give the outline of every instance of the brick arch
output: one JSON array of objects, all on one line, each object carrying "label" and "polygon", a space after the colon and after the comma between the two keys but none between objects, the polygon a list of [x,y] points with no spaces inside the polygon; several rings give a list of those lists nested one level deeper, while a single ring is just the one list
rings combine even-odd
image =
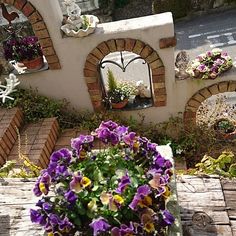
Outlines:
[{"label": "brick arch", "polygon": [[226,92],[235,92],[236,90],[236,81],[223,81],[204,88],[200,90],[191,97],[188,101],[185,108],[184,117],[184,123],[187,124],[192,124],[196,125],[196,114],[198,109],[202,102],[213,95]]},{"label": "brick arch", "polygon": [[32,27],[36,37],[37,36],[42,47],[43,53],[47,60],[50,69],[59,69],[61,68],[58,56],[57,55],[53,46],[53,43],[49,34],[46,24],[43,19],[43,18],[37,10],[33,5],[33,4],[26,0],[1,0],[2,3],[5,3],[13,6],[24,14],[28,19],[32,26]]},{"label": "brick arch", "polygon": [[132,52],[139,55],[149,64],[152,74],[154,106],[158,107],[162,106],[166,106],[167,96],[166,92],[165,79],[165,68],[161,59],[156,51],[152,47],[145,43],[139,40],[127,38],[123,39],[112,39],[101,43],[89,53],[86,59],[84,70],[84,75],[90,96],[93,106],[96,111],[103,109],[102,98],[102,94],[100,84],[100,76],[98,67],[100,62],[104,57],[110,53],[120,51],[127,51]]}]

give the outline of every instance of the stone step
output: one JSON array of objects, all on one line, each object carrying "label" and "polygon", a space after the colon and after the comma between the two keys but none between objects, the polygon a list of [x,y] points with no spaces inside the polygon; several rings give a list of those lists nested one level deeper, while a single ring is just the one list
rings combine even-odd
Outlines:
[{"label": "stone step", "polygon": [[0,108],[0,166],[2,166],[6,161],[8,156],[12,149],[14,144],[18,137],[17,133],[17,129],[19,130],[23,122],[23,115],[20,109],[19,108],[15,108],[9,109]]},{"label": "stone step", "polygon": [[21,160],[19,160],[19,152],[24,155],[28,157],[30,161],[31,161],[38,166],[43,167],[41,168],[46,168],[49,162],[50,156],[53,150],[59,134],[59,125],[56,118],[46,118],[39,122],[31,124],[24,126],[20,133],[20,151],[19,148],[19,140],[15,144],[10,153],[8,160],[17,160],[17,165],[21,165]]}]

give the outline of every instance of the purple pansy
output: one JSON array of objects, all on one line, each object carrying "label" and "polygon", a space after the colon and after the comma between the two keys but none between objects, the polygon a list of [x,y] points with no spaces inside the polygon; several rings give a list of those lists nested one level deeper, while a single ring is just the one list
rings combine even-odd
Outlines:
[{"label": "purple pansy", "polygon": [[111,227],[103,217],[99,217],[98,219],[94,219],[89,225],[93,230],[93,236],[97,236],[99,234],[97,233],[104,232],[105,232]]},{"label": "purple pansy", "polygon": [[78,155],[79,155],[81,150],[85,148],[87,150],[89,150],[92,146],[92,144],[94,140],[94,136],[90,135],[81,135],[77,138],[75,138],[71,140],[71,147],[75,150],[76,150]]},{"label": "purple pansy", "polygon": [[151,190],[149,186],[147,185],[144,185],[140,186],[137,190],[137,192],[134,197],[132,201],[129,205],[129,207],[133,210],[135,210],[138,204],[144,197],[149,195],[151,192]]},{"label": "purple pansy", "polygon": [[30,209],[30,217],[32,222],[35,223],[42,225],[45,225],[46,224],[46,220],[45,216],[41,213],[41,210],[36,210]]},{"label": "purple pansy", "polygon": [[165,211],[162,211],[163,220],[162,221],[162,225],[166,226],[170,225],[174,223],[175,219],[171,213],[167,210],[163,210]]},{"label": "purple pansy", "polygon": [[114,191],[116,191],[116,193],[122,194],[126,188],[127,186],[131,184],[130,178],[128,174],[128,172],[125,172],[127,173],[123,176],[122,177],[118,185],[118,188]]},{"label": "purple pansy", "polygon": [[71,204],[75,204],[76,201],[78,197],[77,196],[73,191],[70,190],[66,192],[65,195],[64,194],[66,200]]},{"label": "purple pansy", "polygon": [[135,234],[135,230],[133,225],[134,224],[130,223],[130,226],[124,225],[126,224],[121,224],[120,228],[116,227],[112,228],[111,232],[111,236],[120,236],[133,235]]}]

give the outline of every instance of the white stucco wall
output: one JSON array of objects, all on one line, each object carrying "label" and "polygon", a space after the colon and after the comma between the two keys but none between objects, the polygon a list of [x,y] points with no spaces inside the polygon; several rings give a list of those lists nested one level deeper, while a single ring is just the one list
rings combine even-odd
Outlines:
[{"label": "white stucco wall", "polygon": [[83,74],[84,65],[88,54],[100,43],[109,39],[124,38],[129,38],[138,39],[150,45],[158,53],[164,64],[166,72],[167,106],[163,107],[154,107],[137,111],[121,112],[126,116],[132,115],[137,117],[139,112],[146,115],[146,121],[160,122],[168,119],[171,115],[175,115],[179,112],[183,112],[185,105],[188,100],[195,92],[204,87],[219,81],[220,79],[205,82],[200,84],[191,80],[175,82],[174,73],[174,48],[159,49],[159,38],[174,37],[174,27],[171,13],[166,13],[138,18],[108,23],[99,24],[94,34],[84,38],[69,38],[71,37],[62,38],[60,31],[62,16],[61,9],[57,0],[45,0],[41,1],[35,0],[30,0],[43,17],[46,23],[56,51],[63,69],[59,70],[51,70],[19,76],[21,82],[21,86],[37,88],[40,93],[47,96],[58,99],[66,98],[75,108],[93,110],[92,106]]}]

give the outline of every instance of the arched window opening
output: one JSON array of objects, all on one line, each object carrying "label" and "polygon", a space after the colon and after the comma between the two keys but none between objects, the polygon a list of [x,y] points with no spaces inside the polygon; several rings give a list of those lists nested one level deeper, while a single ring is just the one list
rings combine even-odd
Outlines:
[{"label": "arched window opening", "polygon": [[102,93],[103,99],[106,109],[114,109],[131,110],[142,109],[147,108],[153,106],[153,92],[151,75],[151,71],[148,63],[140,56],[132,52],[124,51],[110,53],[106,56],[100,61],[99,66]]},{"label": "arched window opening", "polygon": [[[223,93],[220,93],[216,95],[213,95],[202,102],[197,111],[196,116],[196,121],[197,125],[203,125],[209,128],[213,128],[215,131],[226,134],[226,135],[235,131],[236,129],[236,92],[227,92]],[[235,132],[234,138],[236,138],[236,134]]]},{"label": "arched window opening", "polygon": [[1,3],[0,28],[0,64],[2,68],[2,73],[7,74],[11,73],[18,74],[30,73],[38,71],[47,70],[48,68],[48,64],[43,54],[42,49],[37,37],[35,35],[31,25],[26,16],[22,12],[18,10],[14,7],[7,4]]}]

